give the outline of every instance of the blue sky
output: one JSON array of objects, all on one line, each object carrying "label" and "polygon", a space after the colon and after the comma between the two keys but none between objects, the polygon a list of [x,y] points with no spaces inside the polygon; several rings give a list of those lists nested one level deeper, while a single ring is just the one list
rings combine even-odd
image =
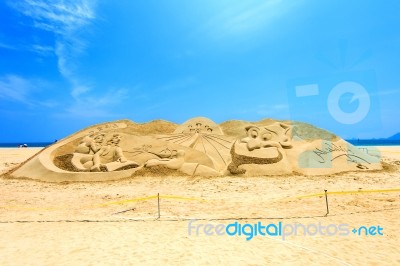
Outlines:
[{"label": "blue sky", "polygon": [[[400,91],[400,1],[292,1],[266,0],[262,1],[184,0],[54,1],[31,0],[9,1],[0,2],[0,119],[2,126],[0,142],[50,141],[62,138],[82,128],[96,123],[126,118],[139,122],[162,119],[180,123],[194,116],[205,116],[219,123],[231,119],[259,120],[265,118],[302,120],[330,130],[346,138],[388,137],[400,131],[399,105]],[[314,88],[303,95],[298,91],[305,88]],[[364,114],[359,110],[362,105],[368,109]],[[343,84],[354,84],[349,89]]]}]

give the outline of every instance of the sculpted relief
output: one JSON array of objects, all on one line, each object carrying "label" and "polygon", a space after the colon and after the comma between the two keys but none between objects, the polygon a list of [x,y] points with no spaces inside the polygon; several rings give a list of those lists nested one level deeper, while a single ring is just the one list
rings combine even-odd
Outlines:
[{"label": "sculpted relief", "polygon": [[231,149],[232,163],[228,166],[228,170],[233,174],[244,174],[247,170],[237,168],[241,165],[246,164],[272,164],[280,162],[283,158],[286,149],[292,148],[291,139],[291,130],[290,126],[283,123],[279,123],[277,122],[272,125],[263,127],[253,126],[246,126],[247,137],[237,140],[234,144]]},{"label": "sculpted relief", "polygon": [[[219,125],[206,118],[194,118],[180,125],[155,123],[158,128],[166,128],[166,134],[149,134],[153,125],[128,123],[123,131],[115,126],[103,125],[94,127],[82,132],[80,137],[76,138],[55,150],[54,164],[59,168],[71,172],[90,172],[95,173],[120,172],[126,170],[132,172],[160,167],[192,176],[250,175],[248,176],[289,174],[294,171],[306,174],[317,174],[321,171],[321,167],[325,167],[326,173],[350,170],[377,169],[370,157],[353,147],[343,140],[339,139],[332,143],[332,149],[326,149],[324,145],[329,140],[303,140],[298,137],[294,139],[292,135],[293,124],[270,120],[253,123],[242,121],[231,121]],[[155,132],[165,132],[159,129]]]},{"label": "sculpted relief", "polygon": [[136,162],[127,160],[124,155],[122,149],[119,145],[122,137],[118,134],[113,134],[107,138],[104,133],[99,133],[86,136],[80,141],[73,154],[71,161],[72,165],[81,171],[101,172],[112,171],[129,166],[133,168],[139,166]]}]

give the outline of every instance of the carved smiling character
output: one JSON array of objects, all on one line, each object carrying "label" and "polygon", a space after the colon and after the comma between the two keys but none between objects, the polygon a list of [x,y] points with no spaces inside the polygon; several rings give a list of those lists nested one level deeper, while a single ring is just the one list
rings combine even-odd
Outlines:
[{"label": "carved smiling character", "polygon": [[290,140],[291,136],[291,127],[283,123],[277,122],[271,125],[259,127],[253,125],[246,127],[247,137],[240,140],[236,141],[231,150],[232,160],[231,164],[228,166],[228,170],[233,174],[242,174],[246,172],[244,169],[239,169],[238,166],[245,164],[271,164],[276,163],[282,160],[284,151],[283,149],[293,148]]},{"label": "carved smiling character", "polygon": [[289,138],[291,134],[291,127],[283,123],[275,123],[271,125],[263,127],[251,126],[246,127],[247,137],[241,139],[241,143],[247,143],[247,147],[249,151],[266,147],[276,147],[291,148],[292,146],[291,142],[290,142]]}]

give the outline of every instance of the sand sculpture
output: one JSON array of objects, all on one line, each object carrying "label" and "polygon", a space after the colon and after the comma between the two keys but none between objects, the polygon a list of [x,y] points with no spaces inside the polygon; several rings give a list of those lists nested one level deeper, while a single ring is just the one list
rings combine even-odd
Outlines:
[{"label": "sand sculpture", "polygon": [[99,133],[93,137],[93,134],[84,137],[80,142],[72,156],[71,163],[77,170],[97,172],[102,171],[112,171],[129,166],[136,167],[139,165],[132,161],[127,160],[123,154],[122,148],[118,146],[122,137],[118,134],[113,134],[109,140],[103,145],[105,134]]},{"label": "sand sculpture", "polygon": [[228,121],[219,125],[207,118],[200,117],[191,119],[180,125],[160,120],[142,124],[138,124],[125,120],[97,125],[84,129],[48,147],[8,175],[16,178],[23,177],[55,182],[72,181],[104,181],[143,175],[147,172],[154,173],[153,169],[160,170],[158,175],[167,175],[171,173],[193,176],[223,176],[227,175],[262,176],[295,174],[314,175],[331,174],[348,171],[382,170],[379,154],[369,154],[353,146],[331,133],[307,124],[289,121],[264,120],[256,122],[236,121]]},{"label": "sand sculpture", "polygon": [[[285,152],[283,149],[287,149],[292,148],[291,139],[291,127],[285,124],[277,122],[269,126],[264,127],[250,126],[246,127],[247,137],[244,138],[235,142],[231,149],[231,157],[232,161],[228,167],[228,170],[233,174],[244,174],[247,170],[244,168],[239,168],[240,165],[253,164],[260,166],[264,165],[275,164],[283,160]],[[268,172],[267,168],[264,172]]]}]

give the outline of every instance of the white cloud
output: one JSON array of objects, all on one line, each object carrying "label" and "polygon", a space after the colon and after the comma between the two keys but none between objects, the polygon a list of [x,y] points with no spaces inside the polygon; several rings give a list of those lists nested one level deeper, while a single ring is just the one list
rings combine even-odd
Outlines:
[{"label": "white cloud", "polygon": [[43,56],[47,56],[52,54],[54,53],[54,49],[53,47],[39,44],[35,44],[27,46],[23,45],[15,45],[13,46],[6,43],[0,41],[0,48],[11,50],[25,50],[39,54]]},{"label": "white cloud", "polygon": [[82,86],[76,85],[78,86],[74,86],[72,90],[71,94],[73,98],[79,100],[79,96],[91,90],[92,89],[86,86],[84,86],[80,85]]},{"label": "white cloud", "polygon": [[57,106],[59,104],[53,100],[35,100],[35,94],[47,87],[50,87],[48,83],[38,79],[26,79],[17,75],[10,75],[12,74],[0,77],[0,100],[7,101],[18,102],[30,107],[38,106],[53,107]]},{"label": "white cloud", "polygon": [[76,55],[85,50],[86,46],[85,42],[78,36],[78,31],[87,26],[95,19],[94,5],[96,1],[82,0],[78,0],[74,1],[70,0],[57,0],[53,1],[37,0],[25,0],[9,4],[24,15],[33,19],[33,27],[53,33],[55,38],[55,47],[42,46],[37,44],[32,46],[32,50],[42,53],[54,52],[58,60],[58,69],[61,75],[72,84],[71,95],[75,98],[84,92],[90,91],[81,89],[87,85],[83,85],[76,71],[77,67],[73,59]]},{"label": "white cloud", "polygon": [[117,115],[113,112],[107,111],[111,108],[113,108],[116,106],[122,101],[126,100],[128,97],[128,89],[114,89],[116,90],[111,90],[106,93],[101,95],[87,96],[78,98],[74,104],[66,109],[66,113],[61,114],[59,113],[54,116],[61,117],[69,116],[78,117],[114,117]]},{"label": "white cloud", "polygon": [[41,45],[39,44],[35,44],[27,46],[23,45],[17,45],[13,46],[3,43],[0,42],[0,48],[4,49],[13,50],[20,50],[32,52],[37,54],[41,56],[46,56],[53,55],[54,53],[54,48],[50,46]]},{"label": "white cloud", "polygon": [[67,34],[88,24],[91,20],[95,18],[93,8],[94,1],[81,0],[75,1],[60,1],[26,0],[25,0],[10,4],[16,9],[26,16],[32,18],[35,27],[61,35]]},{"label": "white cloud", "polygon": [[[74,100],[72,104],[65,109],[65,113],[61,114],[54,114],[57,116],[102,116],[109,116],[111,113],[106,110],[125,99],[128,91],[124,89],[112,90],[104,93],[100,93],[92,87],[95,86],[79,75],[76,59],[87,48],[87,44],[82,36],[82,32],[87,29],[96,18],[94,7],[97,1],[91,0],[57,0],[53,1],[37,0],[25,0],[11,4],[19,12],[33,20],[32,26],[39,29],[53,33],[55,40],[55,45],[52,47],[37,45],[31,47],[38,53],[54,52],[57,58],[57,65],[59,73],[71,84],[71,89],[70,94]],[[41,103],[46,106],[51,106],[55,103],[46,101]]]},{"label": "white cloud", "polygon": [[21,102],[25,104],[31,104],[29,100],[28,99],[28,93],[33,89],[33,85],[31,83],[24,79],[18,76],[14,75],[6,75],[8,76],[1,77],[0,80],[0,99],[11,101]]},{"label": "white cloud", "polygon": [[16,50],[17,48],[13,46],[9,45],[5,43],[0,42],[0,48],[12,50]]},{"label": "white cloud", "polygon": [[54,53],[54,48],[50,46],[45,46],[37,44],[32,45],[32,46],[30,50],[34,52],[44,56],[49,55]]}]

